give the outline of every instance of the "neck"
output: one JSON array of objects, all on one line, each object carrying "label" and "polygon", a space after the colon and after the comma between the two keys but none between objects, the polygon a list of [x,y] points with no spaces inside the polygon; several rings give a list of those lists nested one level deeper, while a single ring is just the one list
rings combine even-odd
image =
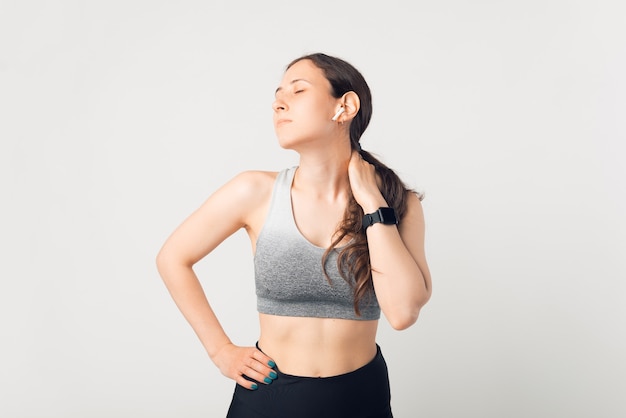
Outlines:
[{"label": "neck", "polygon": [[309,191],[321,197],[334,198],[345,193],[349,187],[348,170],[348,166],[351,155],[351,151],[349,142],[333,147],[329,147],[325,149],[303,150],[300,153],[300,162],[294,180],[294,187]]}]

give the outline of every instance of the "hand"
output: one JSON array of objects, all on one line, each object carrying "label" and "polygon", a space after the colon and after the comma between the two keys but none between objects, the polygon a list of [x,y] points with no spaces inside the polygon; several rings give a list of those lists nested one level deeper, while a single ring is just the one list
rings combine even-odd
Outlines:
[{"label": "hand", "polygon": [[259,386],[255,383],[244,378],[244,375],[258,382],[265,384],[270,384],[277,376],[276,372],[270,367],[276,366],[272,359],[267,356],[255,347],[242,347],[229,343],[218,351],[213,360],[223,375],[236,381],[236,383],[247,389],[256,390]]},{"label": "hand", "polygon": [[373,165],[362,159],[361,155],[357,151],[353,151],[349,163],[348,170],[349,180],[353,195],[356,201],[362,208],[365,214],[376,211],[380,207],[386,207],[387,203],[382,195],[380,191],[379,184],[380,180]]}]

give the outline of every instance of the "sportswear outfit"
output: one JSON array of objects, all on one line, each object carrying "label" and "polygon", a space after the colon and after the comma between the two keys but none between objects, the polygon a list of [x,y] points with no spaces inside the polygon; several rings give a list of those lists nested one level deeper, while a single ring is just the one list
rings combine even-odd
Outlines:
[{"label": "sportswear outfit", "polygon": [[[335,318],[357,320],[375,320],[380,318],[380,309],[374,293],[359,304],[361,316],[356,316],[353,305],[353,291],[349,284],[340,276],[337,266],[337,251],[331,251],[326,263],[326,270],[331,282],[325,278],[321,261],[325,250],[310,243],[299,231],[294,220],[291,199],[291,187],[297,166],[280,171],[275,181],[268,215],[257,241],[254,259],[257,308],[260,313],[283,316],[302,317]],[[306,377],[289,375],[281,372],[278,365],[273,368],[278,376],[271,384],[258,384],[258,390],[250,390],[236,385],[227,418],[357,418],[391,418],[390,393],[387,366],[378,345],[376,355],[369,363],[356,370],[336,376],[326,377]]]}]

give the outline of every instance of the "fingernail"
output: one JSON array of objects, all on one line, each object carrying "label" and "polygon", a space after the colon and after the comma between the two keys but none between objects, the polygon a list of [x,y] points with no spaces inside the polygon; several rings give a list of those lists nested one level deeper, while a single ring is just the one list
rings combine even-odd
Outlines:
[{"label": "fingernail", "polygon": [[253,390],[257,390],[258,389],[258,385],[255,383],[254,382],[251,386],[252,391]]},{"label": "fingernail", "polygon": [[270,378],[272,379],[276,379],[278,376],[276,372],[272,371],[270,371]]},{"label": "fingernail", "polygon": [[269,367],[271,367],[272,368],[276,366],[275,362],[271,360],[269,361],[268,362]]},{"label": "fingernail", "polygon": [[264,381],[268,384],[272,383],[273,380],[271,378],[267,377],[266,378],[265,376]]}]

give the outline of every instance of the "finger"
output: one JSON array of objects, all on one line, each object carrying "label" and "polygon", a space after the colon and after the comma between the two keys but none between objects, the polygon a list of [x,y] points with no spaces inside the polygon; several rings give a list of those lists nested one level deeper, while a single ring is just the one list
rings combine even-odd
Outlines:
[{"label": "finger", "polygon": [[249,390],[257,390],[258,388],[258,384],[245,378],[243,375],[239,375],[235,380],[237,384]]},{"label": "finger", "polygon": [[274,381],[273,380],[269,375],[265,375],[250,367],[247,367],[243,369],[242,374],[249,378],[254,380],[257,382],[264,384],[270,384]]},{"label": "finger", "polygon": [[355,177],[360,176],[363,169],[362,165],[364,160],[362,160],[360,156],[355,152],[353,150],[353,153],[349,162],[348,171],[348,176],[351,177]]},{"label": "finger", "polygon": [[271,384],[274,379],[277,378],[277,373],[269,366],[271,365],[275,366],[273,360],[257,349],[253,349],[250,353],[250,357],[247,358],[245,362],[244,367],[241,371],[242,374],[261,383],[267,384]]},{"label": "finger", "polygon": [[269,376],[276,364],[272,359],[259,350],[255,350],[252,355],[253,359],[257,361],[262,367],[262,369],[256,369],[259,371]]},{"label": "finger", "polygon": [[361,154],[356,151],[357,150],[353,150],[351,156],[351,160],[355,162],[357,162],[360,160],[362,160],[362,158]]}]

